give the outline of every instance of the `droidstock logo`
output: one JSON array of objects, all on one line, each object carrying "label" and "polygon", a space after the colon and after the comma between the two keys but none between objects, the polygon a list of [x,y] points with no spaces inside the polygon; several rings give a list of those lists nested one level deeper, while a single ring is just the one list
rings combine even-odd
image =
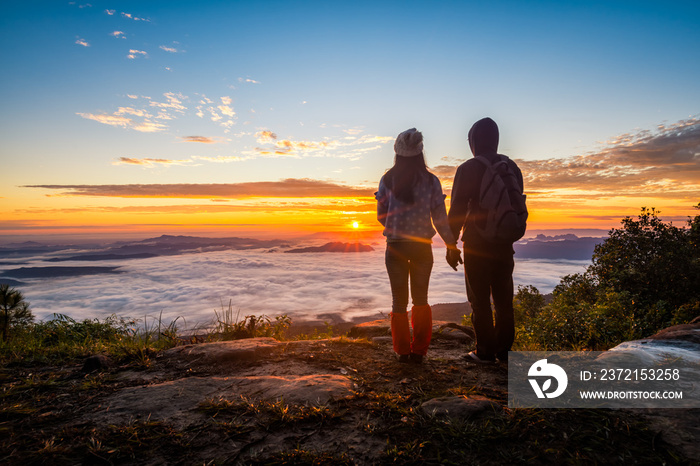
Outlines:
[{"label": "droidstock logo", "polygon": [[[547,363],[547,359],[542,359],[535,362],[529,369],[528,376],[533,378],[528,379],[538,398],[555,398],[561,395],[566,389],[568,382],[568,378],[566,372],[559,366],[555,364]],[[552,387],[552,378],[556,380],[557,385],[555,390],[548,392]],[[544,379],[541,387],[537,378]]]}]

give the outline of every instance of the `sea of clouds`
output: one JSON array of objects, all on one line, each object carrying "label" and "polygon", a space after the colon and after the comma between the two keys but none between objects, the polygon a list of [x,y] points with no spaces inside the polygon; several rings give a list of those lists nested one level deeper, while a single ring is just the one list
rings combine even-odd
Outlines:
[{"label": "sea of clouds", "polygon": [[[20,288],[38,319],[51,318],[54,313],[65,314],[75,319],[95,318],[104,319],[112,314],[139,319],[161,317],[165,323],[180,318],[179,325],[190,327],[211,325],[217,312],[230,307],[242,317],[250,314],[273,316],[286,314],[296,319],[327,319],[329,315],[339,315],[345,320],[390,311],[391,293],[385,268],[383,246],[374,251],[362,253],[324,253],[290,254],[260,250],[232,250],[114,261],[83,262],[77,261],[62,262],[61,266],[119,266],[120,273],[51,278],[26,279]],[[583,271],[591,261],[516,259],[514,285],[533,285],[543,293],[551,292],[562,276]],[[444,261],[444,249],[434,249],[435,264],[431,278],[429,298],[432,304],[465,302],[466,298],[463,272],[454,272]],[[24,267],[39,267],[48,265],[40,256],[22,262]],[[0,270],[14,268],[4,263]]]}]

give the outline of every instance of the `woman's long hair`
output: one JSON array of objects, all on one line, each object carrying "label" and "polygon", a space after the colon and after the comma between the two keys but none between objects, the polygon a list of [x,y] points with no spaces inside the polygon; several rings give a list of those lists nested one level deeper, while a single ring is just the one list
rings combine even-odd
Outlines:
[{"label": "woman's long hair", "polygon": [[387,188],[393,192],[397,199],[404,203],[412,205],[415,201],[414,196],[414,188],[422,181],[428,178],[429,171],[428,171],[423,153],[419,154],[420,155],[408,157],[396,155],[393,167],[387,171],[384,177]]}]

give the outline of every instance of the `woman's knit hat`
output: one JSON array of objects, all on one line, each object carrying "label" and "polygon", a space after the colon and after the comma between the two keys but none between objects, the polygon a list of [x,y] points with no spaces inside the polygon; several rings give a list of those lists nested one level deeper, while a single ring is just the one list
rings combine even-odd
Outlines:
[{"label": "woman's knit hat", "polygon": [[397,155],[405,157],[410,157],[420,155],[423,151],[423,138],[422,133],[416,130],[416,128],[411,128],[399,134],[395,141],[394,150]]}]

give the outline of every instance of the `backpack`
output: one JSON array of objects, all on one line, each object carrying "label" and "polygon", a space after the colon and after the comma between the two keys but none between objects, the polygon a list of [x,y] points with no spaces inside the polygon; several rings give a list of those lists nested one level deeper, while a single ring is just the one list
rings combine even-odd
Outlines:
[{"label": "backpack", "polygon": [[479,196],[479,207],[485,213],[486,219],[484,226],[475,225],[480,236],[488,241],[496,243],[513,243],[523,237],[525,233],[528,214],[526,203],[526,198],[515,174],[509,165],[510,158],[498,153],[499,158],[492,164],[484,157],[474,157],[485,164],[485,171],[481,181]]}]

